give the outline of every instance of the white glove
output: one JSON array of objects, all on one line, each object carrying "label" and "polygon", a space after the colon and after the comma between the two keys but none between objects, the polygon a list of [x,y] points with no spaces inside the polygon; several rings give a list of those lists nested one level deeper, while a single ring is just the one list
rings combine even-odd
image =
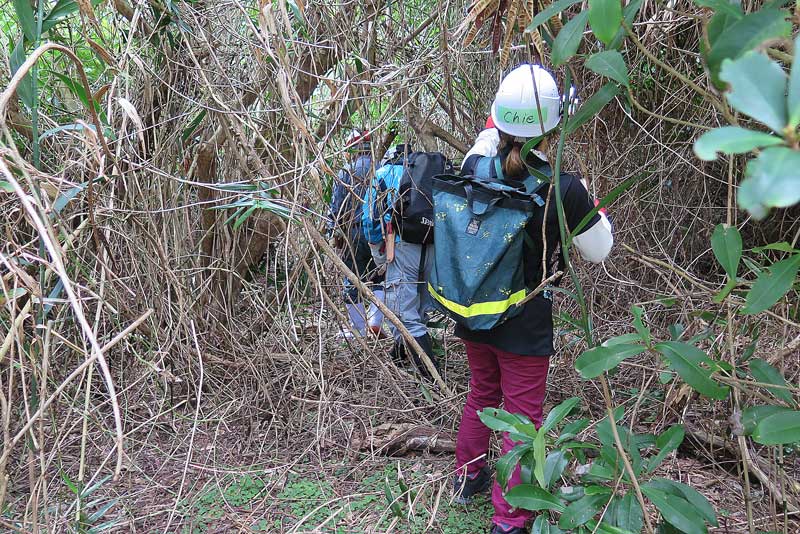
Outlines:
[{"label": "white glove", "polygon": [[385,265],[387,261],[384,242],[374,244],[369,242],[370,251],[375,265],[379,268]]}]

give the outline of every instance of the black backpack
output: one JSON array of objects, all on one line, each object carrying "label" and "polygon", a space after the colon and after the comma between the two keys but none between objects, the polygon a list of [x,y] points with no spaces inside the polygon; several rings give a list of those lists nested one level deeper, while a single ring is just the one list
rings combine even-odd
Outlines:
[{"label": "black backpack", "polygon": [[404,163],[405,169],[400,181],[398,194],[393,206],[392,223],[402,240],[410,243],[423,244],[433,243],[434,239],[433,231],[434,223],[433,219],[432,180],[434,176],[453,172],[452,164],[444,155],[438,152],[412,152],[406,156]]}]

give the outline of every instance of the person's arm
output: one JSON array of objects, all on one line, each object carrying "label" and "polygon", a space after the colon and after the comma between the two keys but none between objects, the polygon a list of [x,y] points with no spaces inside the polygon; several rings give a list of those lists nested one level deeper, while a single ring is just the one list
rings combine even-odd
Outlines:
[{"label": "person's arm", "polygon": [[485,157],[494,157],[497,153],[497,151],[500,141],[499,131],[495,128],[489,128],[480,132],[474,144],[466,154],[463,161],[466,162],[470,156],[477,155]]},{"label": "person's arm", "polygon": [[[573,238],[573,242],[580,254],[585,260],[595,263],[599,263],[605,260],[609,254],[614,242],[611,223],[604,213],[597,213],[583,230]],[[580,180],[573,178],[570,183],[568,188],[564,195],[564,206],[569,227],[573,228],[594,208],[588,192]]]}]

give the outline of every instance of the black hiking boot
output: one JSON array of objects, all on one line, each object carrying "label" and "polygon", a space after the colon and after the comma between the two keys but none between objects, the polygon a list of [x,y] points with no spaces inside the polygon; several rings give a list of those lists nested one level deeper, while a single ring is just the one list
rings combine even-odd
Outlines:
[{"label": "black hiking boot", "polygon": [[494,524],[489,534],[528,534],[528,532],[525,528],[519,527],[515,527],[506,525],[498,524]]},{"label": "black hiking boot", "polygon": [[[433,341],[429,334],[414,338],[428,356],[436,369],[440,374],[440,368],[438,361],[433,352]],[[427,379],[432,380],[432,376],[420,357],[415,351],[408,349],[408,351],[411,355],[413,363],[417,368],[422,376]]]},{"label": "black hiking boot", "polygon": [[470,504],[475,495],[485,492],[491,487],[492,481],[492,476],[488,468],[484,465],[478,473],[472,476],[468,475],[459,475],[454,478],[454,501],[459,504]]},{"label": "black hiking boot", "polygon": [[404,343],[401,341],[395,341],[390,353],[392,361],[396,367],[403,369],[406,364],[406,351]]}]

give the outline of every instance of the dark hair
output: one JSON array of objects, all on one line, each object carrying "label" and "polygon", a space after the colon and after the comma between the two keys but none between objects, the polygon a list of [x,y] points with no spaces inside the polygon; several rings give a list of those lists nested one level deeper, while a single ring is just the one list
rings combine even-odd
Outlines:
[{"label": "dark hair", "polygon": [[499,148],[501,151],[506,149],[510,146],[511,148],[507,156],[502,163],[502,169],[503,173],[506,177],[519,179],[527,176],[527,169],[525,163],[522,159],[521,154],[522,143],[515,141],[514,137],[501,132],[500,137],[501,142]]}]

